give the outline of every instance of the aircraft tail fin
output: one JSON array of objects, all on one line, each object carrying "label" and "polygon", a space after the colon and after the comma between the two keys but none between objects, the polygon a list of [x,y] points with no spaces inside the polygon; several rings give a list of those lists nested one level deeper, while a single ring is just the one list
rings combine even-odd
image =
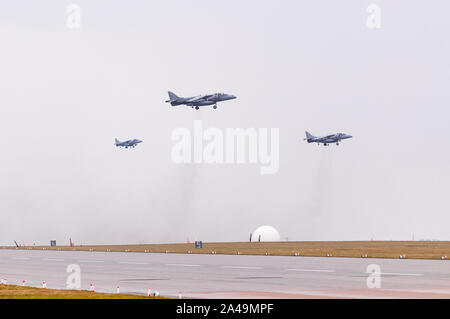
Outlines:
[{"label": "aircraft tail fin", "polygon": [[169,98],[172,100],[175,100],[179,98],[177,95],[170,91],[168,91]]},{"label": "aircraft tail fin", "polygon": [[305,131],[306,136],[305,140],[309,141],[308,142],[308,143],[315,138],[313,135],[312,135],[307,131]]},{"label": "aircraft tail fin", "polygon": [[115,140],[115,145],[117,146],[120,142],[116,137]]},{"label": "aircraft tail fin", "polygon": [[170,102],[178,100],[180,98],[177,95],[170,91],[168,91],[169,99],[169,100],[165,102]]}]

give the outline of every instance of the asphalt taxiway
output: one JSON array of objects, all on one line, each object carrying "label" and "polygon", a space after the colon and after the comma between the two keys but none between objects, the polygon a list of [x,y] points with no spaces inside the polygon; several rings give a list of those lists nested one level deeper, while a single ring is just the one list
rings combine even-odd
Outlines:
[{"label": "asphalt taxiway", "polygon": [[[182,254],[58,251],[46,251],[1,249],[0,254],[0,278],[5,278],[8,284],[20,284],[24,279],[28,286],[42,287],[42,281],[46,282],[48,288],[62,289],[66,287],[68,265],[75,264],[80,266],[81,274],[81,289],[89,290],[92,283],[96,291],[114,293],[119,285],[121,293],[146,294],[149,288],[159,292],[161,296],[178,297],[180,292],[186,298],[450,298],[450,260],[426,260],[314,257]],[[369,275],[367,267],[372,264],[379,266],[380,272],[380,288],[369,288],[367,284]]]}]

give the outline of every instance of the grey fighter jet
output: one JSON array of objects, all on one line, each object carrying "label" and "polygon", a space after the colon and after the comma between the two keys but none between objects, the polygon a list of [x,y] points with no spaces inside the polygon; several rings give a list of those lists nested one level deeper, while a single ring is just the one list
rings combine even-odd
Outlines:
[{"label": "grey fighter jet", "polygon": [[319,144],[323,144],[325,146],[330,145],[328,144],[336,143],[336,145],[339,145],[339,141],[340,142],[345,139],[352,138],[352,136],[347,134],[342,133],[338,133],[326,136],[320,137],[316,137],[312,135],[308,132],[306,130],[306,138],[303,140],[307,140],[308,143],[312,143],[314,142]]},{"label": "grey fighter jet", "polygon": [[118,147],[133,148],[138,144],[142,142],[141,140],[137,139],[128,140],[123,142],[120,142],[116,137],[115,142],[115,146]]},{"label": "grey fighter jet", "polygon": [[200,106],[205,106],[212,105],[215,110],[217,107],[217,102],[225,101],[237,98],[236,96],[222,93],[217,93],[206,95],[201,95],[193,97],[180,97],[173,93],[174,92],[168,91],[169,99],[164,102],[169,103],[173,106],[184,105],[190,106],[198,110]]}]

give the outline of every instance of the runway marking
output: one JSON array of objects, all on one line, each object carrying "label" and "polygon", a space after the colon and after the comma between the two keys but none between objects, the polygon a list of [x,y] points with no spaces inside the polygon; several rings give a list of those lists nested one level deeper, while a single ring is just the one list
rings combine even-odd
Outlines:
[{"label": "runway marking", "polygon": [[50,261],[64,261],[64,259],[58,259],[50,258],[46,258],[41,260]]},{"label": "runway marking", "polygon": [[19,260],[28,260],[31,258],[25,257],[12,257],[12,259]]},{"label": "runway marking", "polygon": [[220,268],[233,269],[262,269],[262,267],[258,267],[242,266],[223,266]]},{"label": "runway marking", "polygon": [[321,272],[332,273],[336,271],[332,270],[318,269],[317,269],[286,269],[286,271],[290,271],[307,272]]},{"label": "runway marking", "polygon": [[142,265],[147,264],[149,263],[143,262],[117,262],[120,264],[131,264]]},{"label": "runway marking", "polygon": [[[389,275],[406,276],[424,276],[424,274],[412,273],[391,273],[383,272],[379,274],[382,275]],[[372,274],[372,272],[366,272],[363,274]]]},{"label": "runway marking", "polygon": [[89,263],[102,263],[105,261],[91,260],[78,260],[78,262]]},{"label": "runway marking", "polygon": [[177,266],[192,267],[200,267],[201,265],[185,264],[165,264],[168,266]]}]

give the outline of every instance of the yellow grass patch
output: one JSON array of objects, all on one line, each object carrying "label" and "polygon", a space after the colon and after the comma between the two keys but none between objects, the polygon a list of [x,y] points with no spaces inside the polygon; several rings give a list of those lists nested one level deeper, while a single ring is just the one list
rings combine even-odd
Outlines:
[{"label": "yellow grass patch", "polygon": [[126,294],[112,294],[93,292],[82,290],[68,290],[48,289],[29,287],[25,287],[13,285],[6,285],[2,284],[0,287],[0,299],[160,299],[160,297],[151,297]]}]

